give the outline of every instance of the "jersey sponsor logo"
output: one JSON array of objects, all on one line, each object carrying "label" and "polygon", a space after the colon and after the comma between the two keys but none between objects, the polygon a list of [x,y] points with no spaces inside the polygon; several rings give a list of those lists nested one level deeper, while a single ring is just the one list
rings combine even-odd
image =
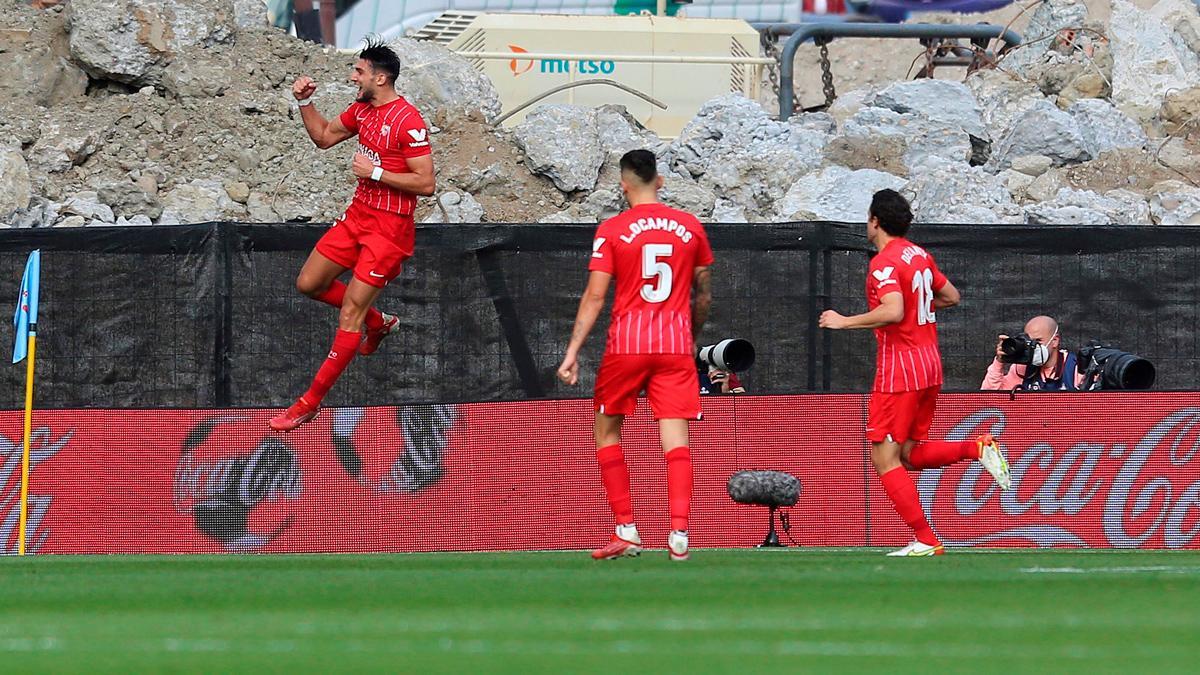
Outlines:
[{"label": "jersey sponsor logo", "polygon": [[376,166],[381,166],[381,160],[380,155],[376,151],[369,148],[360,142],[358,148],[358,153],[364,155]]},{"label": "jersey sponsor logo", "polygon": [[877,287],[881,288],[889,284],[898,284],[897,280],[891,278],[895,270],[894,266],[888,266],[880,270],[873,270],[872,274],[878,283]]},{"label": "jersey sponsor logo", "polygon": [[593,245],[593,249],[592,258],[603,258],[603,254],[600,250],[606,240],[603,236],[594,240]]},{"label": "jersey sponsor logo", "polygon": [[408,135],[413,139],[413,143],[409,143],[409,147],[423,147],[429,145],[427,138],[427,130],[422,128],[423,129],[411,129],[407,130]]}]

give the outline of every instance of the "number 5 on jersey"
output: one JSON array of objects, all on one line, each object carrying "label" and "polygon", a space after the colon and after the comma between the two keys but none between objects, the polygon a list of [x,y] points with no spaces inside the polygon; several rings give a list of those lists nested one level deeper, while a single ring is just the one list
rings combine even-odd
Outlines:
[{"label": "number 5 on jersey", "polygon": [[669,258],[673,253],[673,246],[669,244],[645,244],[642,250],[642,269],[643,279],[654,280],[654,284],[644,284],[641,289],[641,296],[647,303],[661,303],[668,299],[672,290],[672,268],[661,258]]}]

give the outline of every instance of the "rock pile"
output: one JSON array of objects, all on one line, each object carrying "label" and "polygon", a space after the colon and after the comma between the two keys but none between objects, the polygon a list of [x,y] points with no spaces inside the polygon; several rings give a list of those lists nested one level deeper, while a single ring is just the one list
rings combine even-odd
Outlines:
[{"label": "rock pile", "polygon": [[[886,186],[909,195],[920,220],[932,223],[1200,223],[1200,19],[1192,0],[1162,0],[1148,12],[1114,0],[1111,26],[1092,22],[1080,0],[1044,0],[1035,12],[1023,46],[965,81],[915,80],[844,93],[828,113],[808,113],[782,123],[756,102],[730,94],[709,101],[675,140],[660,140],[617,105],[591,110],[565,105],[542,105],[511,131],[492,126],[501,106],[493,85],[467,62],[435,44],[403,40],[395,43],[404,66],[397,88],[423,110],[432,128],[440,194],[422,202],[418,216],[428,222],[564,222],[600,220],[625,206],[616,181],[618,156],[635,147],[653,149],[666,179],[662,199],[712,221],[861,220],[872,192]],[[244,221],[328,221],[340,213],[354,188],[349,166],[353,143],[321,153],[308,141],[289,90],[292,79],[306,74],[318,80],[317,107],[330,117],[350,103],[354,89],[345,81],[354,57],[297,40],[268,27],[259,0],[80,0],[38,11],[23,0],[0,0],[0,159],[0,223],[21,227]]]}]

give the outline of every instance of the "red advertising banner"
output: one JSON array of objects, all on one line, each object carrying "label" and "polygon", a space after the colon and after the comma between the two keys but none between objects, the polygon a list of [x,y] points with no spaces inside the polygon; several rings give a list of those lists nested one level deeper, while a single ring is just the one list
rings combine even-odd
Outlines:
[{"label": "red advertising banner", "polygon": [[[51,553],[351,552],[580,549],[604,543],[612,525],[595,464],[589,400],[328,409],[299,431],[280,436],[265,429],[272,410],[64,410],[35,412],[28,529],[30,551]],[[999,437],[1013,467],[1013,490],[1001,493],[976,462],[913,474],[932,525],[949,546],[1200,547],[1200,401],[1194,393],[1111,393],[1080,394],[949,394],[941,396],[932,438],[965,439],[989,430]],[[691,528],[693,546],[752,546],[766,531],[767,509],[732,503],[725,491],[729,475],[748,468],[790,472],[802,481],[801,501],[789,511],[792,539],[805,546],[900,545],[911,538],[873,475],[863,436],[866,395],[813,395],[778,397],[733,396],[705,398],[705,420],[691,425],[695,483]],[[662,546],[668,529],[664,466],[653,423],[644,404],[626,423],[624,446],[632,475],[635,517],[649,546]],[[22,413],[0,412],[0,543],[9,554],[16,549]]]}]

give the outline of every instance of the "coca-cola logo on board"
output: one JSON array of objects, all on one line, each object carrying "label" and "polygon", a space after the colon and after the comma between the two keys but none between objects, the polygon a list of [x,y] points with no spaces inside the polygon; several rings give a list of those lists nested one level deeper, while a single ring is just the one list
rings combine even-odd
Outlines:
[{"label": "coca-cola logo on board", "polygon": [[[1195,459],[1200,446],[1200,408],[1186,406],[1157,418],[1137,440],[1113,440],[1109,429],[1049,424],[1035,435],[1023,430],[1016,445],[1006,430],[1011,426],[1004,410],[984,408],[965,417],[946,434],[947,440],[966,440],[986,431],[997,435],[1008,453],[1013,479],[1012,490],[1002,492],[977,462],[946,469],[922,470],[917,484],[925,511],[933,515],[932,524],[948,545],[967,546],[1022,543],[1042,547],[1065,546],[1108,546],[1130,548],[1151,545],[1179,548],[1200,545],[1200,460]],[[1128,431],[1131,425],[1129,420],[1113,420],[1113,428]]]}]

